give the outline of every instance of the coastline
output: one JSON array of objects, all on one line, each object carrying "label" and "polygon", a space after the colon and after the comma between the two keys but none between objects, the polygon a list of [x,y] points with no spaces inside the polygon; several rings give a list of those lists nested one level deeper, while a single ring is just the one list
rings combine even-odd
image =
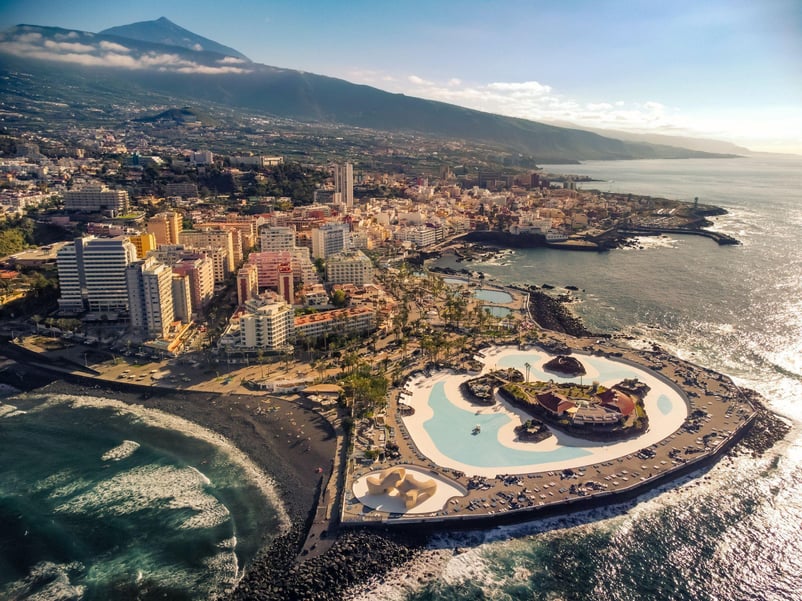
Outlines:
[{"label": "coastline", "polygon": [[[289,491],[296,482],[307,487],[304,495],[284,494],[293,523],[287,532],[271,539],[249,564],[241,581],[231,594],[230,599],[308,599],[341,599],[347,592],[373,581],[383,581],[388,573],[413,569],[433,529],[444,529],[442,524],[405,527],[403,532],[387,527],[356,527],[343,530],[326,553],[298,563],[298,555],[314,508],[320,476],[298,467],[296,452],[279,446],[272,448],[268,445],[278,423],[261,423],[261,417],[253,414],[253,406],[264,398],[253,395],[221,395],[217,393],[180,390],[167,390],[105,380],[100,383],[89,375],[75,376],[82,384],[56,382],[45,389],[68,393],[72,390],[103,396],[107,390],[114,390],[116,398],[132,404],[140,404],[173,413],[220,433],[253,459],[261,469],[272,476],[283,491]],[[741,439],[721,450],[727,454],[743,449],[756,455],[762,454],[786,434],[788,427],[762,405],[756,393],[746,391],[759,409],[755,425]],[[612,495],[596,499],[586,507],[575,504],[533,513],[512,521],[536,521],[585,509],[628,503],[679,477],[706,469],[714,462],[715,458],[706,463],[690,466],[681,473],[669,474],[649,487],[640,487],[626,496]],[[543,327],[542,319],[552,311],[559,312],[554,323],[580,328],[585,326],[562,303],[555,301],[535,310],[530,303],[531,317]],[[497,515],[462,524],[461,530],[496,526],[506,521]],[[571,335],[543,332],[556,347],[571,342]],[[29,370],[32,375],[44,373],[33,365]],[[227,411],[209,411],[210,405],[216,407]],[[327,460],[333,456],[334,442],[330,442],[332,450]]]}]

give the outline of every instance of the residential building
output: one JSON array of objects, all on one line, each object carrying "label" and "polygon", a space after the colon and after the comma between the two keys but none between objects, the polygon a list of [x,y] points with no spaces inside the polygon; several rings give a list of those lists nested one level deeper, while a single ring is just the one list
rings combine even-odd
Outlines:
[{"label": "residential building", "polygon": [[326,278],[328,283],[333,284],[353,284],[357,286],[364,286],[373,283],[373,266],[372,261],[361,251],[357,250],[338,253],[333,255],[326,260]]},{"label": "residential building", "polygon": [[182,230],[182,218],[180,214],[176,212],[159,213],[147,221],[147,232],[154,234],[157,245],[172,245],[179,244],[179,236]]},{"label": "residential building", "polygon": [[149,252],[156,249],[156,240],[154,234],[150,233],[147,233],[128,237],[130,242],[135,246],[138,259],[144,259]]},{"label": "residential building", "polygon": [[295,233],[294,228],[277,226],[265,226],[260,229],[260,247],[261,251],[290,251],[296,248],[295,237]]},{"label": "residential building", "polygon": [[190,157],[191,163],[197,165],[210,165],[214,163],[214,156],[212,152],[208,150],[200,150],[192,153]]},{"label": "residential building", "polygon": [[199,250],[214,249],[218,249],[223,248],[226,254],[225,269],[226,275],[234,272],[237,264],[234,251],[234,235],[232,231],[228,230],[211,229],[206,231],[194,230],[190,230],[182,231],[179,235],[179,243]]},{"label": "residential building", "polygon": [[191,321],[193,312],[192,303],[192,295],[189,275],[172,273],[171,287],[173,300],[173,307],[175,319],[187,324]]},{"label": "residential building", "polygon": [[376,330],[376,315],[374,310],[366,306],[358,306],[324,312],[315,313],[296,317],[294,323],[296,340],[314,340],[329,335],[339,335],[344,336],[367,333]]},{"label": "residential building", "polygon": [[130,321],[132,329],[152,338],[166,338],[171,325],[175,319],[172,286],[172,271],[170,267],[152,257],[129,264],[127,270],[127,280]]},{"label": "residential building", "polygon": [[259,287],[261,289],[269,288],[278,291],[279,283],[279,266],[287,264],[291,266],[294,284],[310,285],[319,282],[318,274],[309,256],[309,248],[296,248],[291,251],[254,252],[249,256],[248,262],[257,266]]},{"label": "residential building", "polygon": [[285,263],[280,265],[279,264],[278,273],[279,282],[278,289],[279,296],[286,302],[291,305],[294,304],[294,294],[293,273],[291,265],[289,263]]},{"label": "residential building", "polygon": [[335,166],[334,174],[335,186],[335,194],[341,194],[341,201],[345,206],[349,214],[353,209],[353,167],[351,163],[344,163]]},{"label": "residential building", "polygon": [[231,166],[242,166],[262,168],[279,165],[283,163],[283,157],[254,155],[255,156],[229,156]]},{"label": "residential building", "polygon": [[282,301],[263,297],[258,297],[247,301],[239,313],[234,317],[220,340],[220,345],[225,348],[247,352],[266,351],[272,352],[283,351],[291,347],[294,332],[293,327],[294,312],[291,306]]},{"label": "residential building", "polygon": [[167,196],[178,196],[186,198],[190,197],[194,198],[199,196],[197,184],[193,182],[171,182],[166,185],[166,189],[165,191]]},{"label": "residential building", "polygon": [[172,266],[175,274],[187,276],[189,280],[191,304],[193,315],[200,315],[211,300],[214,293],[214,276],[212,260],[203,253],[196,253],[192,255],[187,255]]},{"label": "residential building", "polygon": [[112,238],[95,238],[90,236],[78,239],[62,248],[57,257],[57,263],[62,294],[58,304],[62,310],[77,313],[87,308],[93,312],[128,312],[128,299],[126,279],[126,270],[128,265],[137,260],[136,247],[124,236]]},{"label": "residential building", "polygon": [[315,258],[326,258],[331,255],[348,249],[349,233],[350,229],[347,223],[327,223],[318,228],[312,230],[312,256]]},{"label": "residential building", "polygon": [[238,304],[243,305],[247,301],[258,295],[258,270],[255,264],[247,263],[240,268],[237,274],[237,288]]},{"label": "residential building", "polygon": [[116,216],[127,213],[129,208],[129,196],[126,190],[113,190],[101,185],[88,185],[76,190],[68,190],[63,193],[64,206],[67,211],[98,213],[105,213],[111,216]]}]

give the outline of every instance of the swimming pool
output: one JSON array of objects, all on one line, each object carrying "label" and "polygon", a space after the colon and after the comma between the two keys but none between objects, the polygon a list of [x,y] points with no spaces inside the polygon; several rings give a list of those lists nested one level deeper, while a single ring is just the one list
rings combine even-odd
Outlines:
[{"label": "swimming pool", "polygon": [[518,441],[513,428],[527,418],[525,413],[501,402],[491,407],[477,406],[466,400],[459,390],[459,384],[470,377],[465,375],[441,373],[414,381],[408,388],[413,398],[407,402],[415,408],[415,414],[404,418],[404,422],[415,444],[421,452],[442,467],[458,469],[470,475],[495,475],[499,473],[526,473],[580,466],[622,457],[663,440],[681,426],[688,413],[687,403],[679,390],[648,370],[607,358],[576,354],[588,372],[584,377],[566,377],[546,371],[541,367],[553,357],[540,349],[521,351],[514,347],[487,349],[485,356],[485,371],[513,366],[525,374],[529,363],[529,380],[586,383],[596,381],[608,387],[628,378],[635,378],[649,386],[650,390],[643,401],[651,422],[646,433],[624,441],[596,442],[571,437],[559,432],[544,441],[534,443]]},{"label": "swimming pool", "polygon": [[494,317],[501,318],[507,317],[512,312],[509,308],[496,306],[486,306],[482,309]]},{"label": "swimming pool", "polygon": [[478,299],[483,301],[501,304],[511,303],[513,301],[513,297],[509,293],[501,291],[488,289],[479,289],[474,292],[474,296]]},{"label": "swimming pool", "polygon": [[[505,412],[491,413],[478,413],[460,408],[450,402],[446,395],[444,382],[438,382],[432,389],[429,400],[429,405],[434,411],[433,417],[424,423],[424,428],[444,454],[461,462],[480,467],[505,466],[522,466],[534,463],[567,460],[591,454],[580,448],[563,447],[548,451],[533,451],[510,448],[499,443],[499,429],[512,421],[512,417]],[[477,435],[472,432],[478,424],[481,430]]]}]

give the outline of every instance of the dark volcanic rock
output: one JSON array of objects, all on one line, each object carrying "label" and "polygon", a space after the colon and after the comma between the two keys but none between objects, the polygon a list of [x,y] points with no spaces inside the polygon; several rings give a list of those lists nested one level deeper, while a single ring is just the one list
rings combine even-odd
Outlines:
[{"label": "dark volcanic rock", "polygon": [[558,355],[558,356],[544,364],[544,369],[561,374],[572,376],[584,375],[587,373],[581,362],[574,357],[565,355]]},{"label": "dark volcanic rock", "polygon": [[254,561],[234,592],[228,597],[233,601],[259,599],[267,601],[341,600],[347,590],[402,565],[413,558],[426,540],[413,534],[359,529],[344,531],[327,553],[299,564],[295,562],[297,551],[303,539],[302,527],[294,527],[289,533],[274,540],[270,547]]}]

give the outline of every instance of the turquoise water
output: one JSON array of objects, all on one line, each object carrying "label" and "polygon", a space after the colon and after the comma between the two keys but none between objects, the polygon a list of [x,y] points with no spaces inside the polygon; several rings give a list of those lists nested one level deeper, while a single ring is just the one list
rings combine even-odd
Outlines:
[{"label": "turquoise water", "polygon": [[[424,428],[439,450],[448,457],[465,464],[480,467],[507,466],[518,466],[579,458],[590,455],[589,450],[573,447],[563,447],[550,451],[531,451],[508,448],[498,442],[498,430],[512,420],[505,413],[476,413],[459,408],[447,399],[443,382],[438,382],[433,386],[428,403],[434,412],[434,416],[424,423]],[[481,431],[478,435],[471,433],[476,425],[481,425]]]},{"label": "turquoise water", "polygon": [[506,304],[513,301],[513,297],[506,292],[488,289],[479,289],[475,291],[474,296],[478,299],[483,301],[501,304]]},{"label": "turquoise water", "polygon": [[[248,466],[234,459],[220,441],[205,436],[198,428],[168,417],[162,425],[152,412],[134,413],[118,406],[104,406],[104,401],[82,397],[28,395],[7,401],[26,407],[26,412],[7,413],[0,421],[0,598],[49,600],[172,599],[209,599],[233,586],[243,565],[255,555],[264,537],[280,528],[277,511],[254,480]],[[92,406],[72,406],[73,401],[96,404]]]},{"label": "turquoise water", "polygon": [[[432,388],[428,401],[434,415],[424,423],[424,429],[440,452],[455,461],[476,467],[519,466],[573,459],[590,455],[590,451],[577,447],[563,447],[550,451],[540,451],[509,448],[500,443],[498,437],[499,429],[512,421],[506,413],[492,413],[469,411],[457,406],[447,399],[444,382],[437,382]],[[602,384],[611,385],[630,378],[642,379],[642,372],[630,366],[603,358],[586,355],[580,355],[583,365],[599,375],[580,377],[568,377],[545,371],[539,367],[548,356],[543,353],[522,353],[504,355],[496,362],[490,359],[492,368],[515,368],[525,375],[529,364],[529,381],[552,381],[564,383],[590,383],[596,379]],[[663,415],[668,415],[674,408],[674,404],[683,402],[678,396],[674,399],[662,393],[657,401],[658,409]],[[481,426],[481,433],[475,436],[472,432],[475,425]]]},{"label": "turquoise water", "polygon": [[672,411],[673,405],[671,399],[664,394],[659,396],[657,403],[658,410],[664,415],[668,415]]}]

